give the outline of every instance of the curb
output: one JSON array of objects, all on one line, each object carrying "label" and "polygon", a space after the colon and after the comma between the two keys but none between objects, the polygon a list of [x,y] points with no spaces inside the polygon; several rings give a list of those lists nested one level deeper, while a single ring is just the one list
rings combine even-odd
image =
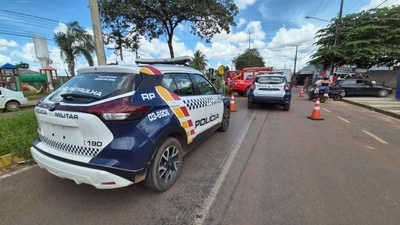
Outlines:
[{"label": "curb", "polygon": [[13,155],[10,153],[11,154],[7,154],[0,157],[0,169],[5,169],[3,168],[10,167],[12,165],[20,163],[26,161],[23,157],[21,157]]},{"label": "curb", "polygon": [[400,119],[400,114],[398,114],[388,111],[384,110],[371,106],[359,103],[352,101],[347,100],[344,98],[343,97],[342,101],[358,106],[368,109],[372,111],[378,112],[386,115],[389,116],[393,117],[397,119]]}]

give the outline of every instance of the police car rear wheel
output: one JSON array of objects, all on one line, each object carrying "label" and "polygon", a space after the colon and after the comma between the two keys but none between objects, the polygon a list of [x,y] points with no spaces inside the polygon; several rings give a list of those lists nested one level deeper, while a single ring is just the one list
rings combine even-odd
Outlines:
[{"label": "police car rear wheel", "polygon": [[223,131],[223,132],[227,130],[229,126],[230,118],[230,110],[231,109],[225,108],[223,116],[221,125],[218,129],[219,131]]},{"label": "police car rear wheel", "polygon": [[158,191],[164,191],[170,188],[174,184],[178,177],[180,173],[182,165],[183,155],[183,150],[179,141],[175,138],[169,137],[164,142],[158,149],[154,158],[150,166],[148,173],[144,182],[145,186],[153,190]]}]

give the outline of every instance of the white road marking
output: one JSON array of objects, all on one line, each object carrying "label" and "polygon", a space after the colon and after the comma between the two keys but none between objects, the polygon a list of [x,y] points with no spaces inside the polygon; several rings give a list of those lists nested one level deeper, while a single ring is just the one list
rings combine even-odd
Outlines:
[{"label": "white road marking", "polygon": [[225,178],[238,151],[244,138],[246,135],[251,123],[255,116],[255,110],[249,119],[248,118],[245,124],[240,132],[238,137],[234,143],[233,142],[232,150],[229,155],[225,159],[222,168],[221,172],[212,189],[210,193],[203,203],[202,208],[196,215],[196,220],[194,224],[199,225],[203,224],[208,217],[209,212],[213,204]]},{"label": "white road marking", "polygon": [[323,108],[323,110],[325,110],[327,112],[332,112],[328,110],[329,109]]},{"label": "white road marking", "polygon": [[347,123],[351,123],[351,122],[339,116],[337,116],[338,118]]},{"label": "white road marking", "polygon": [[5,175],[0,176],[0,180],[4,179],[8,177],[10,177],[19,173],[23,172],[32,168],[38,165],[33,165],[35,166],[28,166],[18,170],[4,174]]},{"label": "white road marking", "polygon": [[363,132],[375,139],[380,142],[384,144],[389,144],[387,142],[380,138],[369,132],[368,131],[362,130]]}]

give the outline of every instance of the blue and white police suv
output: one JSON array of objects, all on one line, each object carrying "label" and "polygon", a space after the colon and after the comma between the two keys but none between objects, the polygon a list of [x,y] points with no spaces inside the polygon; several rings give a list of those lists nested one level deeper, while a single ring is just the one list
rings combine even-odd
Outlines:
[{"label": "blue and white police suv", "polygon": [[142,181],[149,188],[156,191],[165,191],[174,184],[182,168],[183,156],[206,137],[216,130],[224,131],[228,129],[230,116],[229,101],[221,91],[217,92],[213,85],[198,71],[186,65],[191,57],[183,57],[174,59],[138,60],[136,66],[123,66],[119,65],[90,67],[78,70],[78,74],[44,99],[40,100],[35,108],[35,113],[38,123],[38,137],[30,148],[33,157],[40,167],[59,177],[73,180],[78,184],[85,183],[100,189],[118,188]]}]

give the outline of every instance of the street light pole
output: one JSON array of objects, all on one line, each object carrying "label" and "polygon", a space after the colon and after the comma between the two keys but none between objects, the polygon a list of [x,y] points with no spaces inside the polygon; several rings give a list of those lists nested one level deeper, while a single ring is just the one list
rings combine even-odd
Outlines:
[{"label": "street light pole", "polygon": [[[334,42],[333,46],[337,46],[339,41],[339,35],[341,23],[342,17],[343,8],[344,0],[341,0],[340,10],[339,13],[338,18],[335,22],[336,24],[334,36]],[[314,19],[324,21],[330,23],[332,22],[324,19],[322,19],[315,17],[309,16],[305,16],[306,19]],[[333,59],[332,58],[330,70],[330,75],[332,75],[334,71],[334,64],[335,64]]]},{"label": "street light pole", "polygon": [[[342,18],[343,6],[344,0],[341,0],[340,10],[339,13],[338,18],[336,22],[336,26],[334,40],[334,46],[337,46],[339,41],[339,35],[341,23]],[[334,62],[332,59],[330,71],[330,75],[333,75],[334,69]]]},{"label": "street light pole", "polygon": [[331,23],[331,21],[319,18],[310,16],[305,16],[306,19],[314,19],[326,22]]}]

